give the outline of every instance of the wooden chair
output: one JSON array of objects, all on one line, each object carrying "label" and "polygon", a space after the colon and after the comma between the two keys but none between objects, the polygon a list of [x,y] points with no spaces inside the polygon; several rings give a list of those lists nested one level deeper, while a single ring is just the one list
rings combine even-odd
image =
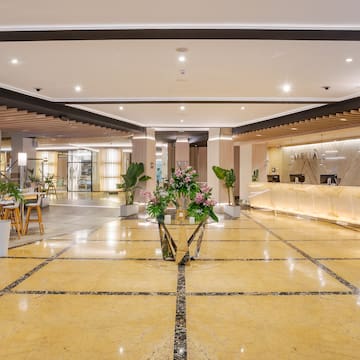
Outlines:
[{"label": "wooden chair", "polygon": [[[28,227],[30,222],[36,222],[39,224],[40,234],[44,234],[44,226],[42,221],[42,217],[41,202],[41,196],[39,196],[36,203],[29,203],[25,204],[25,208],[27,209],[26,213],[25,228],[24,234],[28,234]],[[36,219],[34,216],[32,219],[31,214],[32,210],[36,210],[37,215]]]},{"label": "wooden chair", "polygon": [[11,226],[15,228],[17,232],[19,240],[22,232],[22,224],[20,210],[20,203],[21,202],[17,201],[12,205],[4,206],[3,209],[4,213],[3,214],[3,219],[10,219],[11,221]]}]

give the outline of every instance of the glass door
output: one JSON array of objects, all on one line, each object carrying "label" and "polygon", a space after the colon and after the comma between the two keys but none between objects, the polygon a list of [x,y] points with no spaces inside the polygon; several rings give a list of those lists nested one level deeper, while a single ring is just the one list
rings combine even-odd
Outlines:
[{"label": "glass door", "polygon": [[87,150],[75,150],[68,152],[68,191],[92,192],[92,152]]}]

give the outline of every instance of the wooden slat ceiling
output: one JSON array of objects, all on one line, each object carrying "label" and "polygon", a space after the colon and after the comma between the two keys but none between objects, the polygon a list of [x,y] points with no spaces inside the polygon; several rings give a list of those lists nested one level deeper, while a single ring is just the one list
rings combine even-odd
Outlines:
[{"label": "wooden slat ceiling", "polygon": [[122,131],[79,122],[68,119],[62,119],[60,118],[23,110],[19,110],[15,108],[11,108],[2,105],[0,108],[0,125],[1,135],[4,137],[9,137],[14,134],[22,134],[26,137],[73,137],[80,137],[113,136],[128,136],[132,134],[130,132]]},{"label": "wooden slat ceiling", "polygon": [[264,141],[282,137],[303,135],[348,128],[357,127],[360,125],[360,109],[350,110],[352,111],[332,114],[325,116],[307,119],[300,121],[287,124],[241,134],[239,134],[233,139],[236,141]]}]

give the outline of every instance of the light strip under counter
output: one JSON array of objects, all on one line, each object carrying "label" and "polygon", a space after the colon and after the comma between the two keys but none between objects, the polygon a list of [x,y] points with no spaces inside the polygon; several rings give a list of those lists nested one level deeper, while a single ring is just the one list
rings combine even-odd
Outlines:
[{"label": "light strip under counter", "polygon": [[360,225],[360,187],[356,186],[341,186],[321,185],[301,184],[279,183],[270,183],[254,182],[249,185],[249,202],[251,207],[267,209],[286,212],[298,215],[304,215],[329,220],[336,222]]}]

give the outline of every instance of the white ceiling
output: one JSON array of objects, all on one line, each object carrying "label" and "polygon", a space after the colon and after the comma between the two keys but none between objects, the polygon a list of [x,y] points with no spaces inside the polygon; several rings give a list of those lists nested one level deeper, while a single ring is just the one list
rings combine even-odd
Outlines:
[{"label": "white ceiling", "polygon": [[[0,43],[0,86],[42,97],[53,101],[92,100],[183,100],[187,110],[181,112],[178,104],[124,104],[124,110],[120,112],[118,104],[82,105],[86,109],[146,127],[234,127],[315,106],[305,103],[313,101],[325,102],[354,97],[360,93],[360,42],[331,41],[219,40],[106,40],[102,41],[7,42]],[[46,0],[29,1],[3,0],[0,4],[0,30],[15,29],[95,28],[164,27],[174,28],[223,27],[360,29],[358,18],[359,2],[355,1],[308,0],[295,2],[283,1],[213,1],[205,0],[176,2],[167,0],[149,1],[129,1],[107,0],[99,2],[85,0],[53,2]],[[186,100],[217,100],[240,100],[238,105],[186,104]],[[304,100],[303,104],[248,104],[244,102],[263,100],[289,101]],[[187,60],[185,64],[178,63],[176,48],[187,47]],[[286,95],[280,88],[285,83],[292,84],[292,91]],[[84,90],[77,94],[73,87],[79,83]],[[13,65],[9,62],[14,58],[19,59],[19,64]],[[35,92],[34,87],[43,88],[40,93]],[[354,60],[350,64],[344,60],[350,57]],[[322,86],[331,86],[329,91],[324,90]]]}]

